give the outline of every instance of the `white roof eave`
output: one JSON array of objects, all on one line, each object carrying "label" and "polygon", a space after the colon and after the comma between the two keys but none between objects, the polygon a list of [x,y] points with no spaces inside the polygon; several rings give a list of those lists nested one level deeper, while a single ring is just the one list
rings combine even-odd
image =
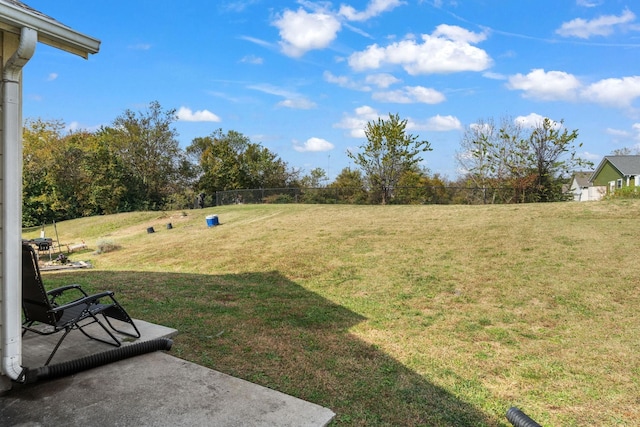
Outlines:
[{"label": "white roof eave", "polygon": [[51,46],[80,56],[88,60],[89,54],[96,54],[99,50],[100,44],[100,40],[91,37],[80,33],[52,19],[45,16],[17,6],[0,1],[0,27],[4,30],[19,34],[22,27],[28,27],[38,31],[38,41]]}]

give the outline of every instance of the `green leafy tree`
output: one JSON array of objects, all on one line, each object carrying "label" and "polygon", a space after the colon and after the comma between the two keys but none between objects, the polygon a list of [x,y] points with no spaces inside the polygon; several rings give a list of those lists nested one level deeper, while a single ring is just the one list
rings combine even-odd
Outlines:
[{"label": "green leafy tree", "polygon": [[62,135],[64,125],[61,121],[55,120],[47,121],[39,119],[25,121],[23,129],[23,225],[28,226],[39,225],[56,219],[55,204],[56,195],[55,180],[51,172],[56,166],[56,159],[60,157],[56,152],[61,145]]},{"label": "green leafy tree", "polygon": [[220,191],[239,189],[274,188],[287,186],[291,174],[288,170],[286,163],[268,149],[258,144],[252,143],[249,138],[238,132],[232,130],[226,133],[219,129],[206,137],[195,138],[186,151],[192,162],[197,162],[199,175],[197,185],[198,189],[210,194]]},{"label": "green leafy tree", "polygon": [[240,153],[239,160],[241,167],[241,184],[242,188],[273,188],[286,187],[289,181],[290,175],[288,171],[287,164],[283,161],[274,153],[258,144],[251,143],[246,146],[244,152]]},{"label": "green leafy tree", "polygon": [[428,169],[420,169],[415,167],[410,170],[406,171],[401,177],[398,184],[398,193],[392,203],[401,204],[446,204],[450,202],[450,198],[447,192],[445,181],[437,174],[430,176]]},{"label": "green leafy tree", "polygon": [[93,213],[88,206],[89,200],[88,190],[91,185],[91,172],[86,166],[88,150],[85,141],[92,136],[85,132],[74,132],[62,137],[53,151],[53,161],[48,172],[54,191],[51,198],[52,208],[56,213],[56,219],[70,219]]},{"label": "green leafy tree", "polygon": [[394,190],[403,174],[421,161],[420,153],[432,150],[428,141],[419,141],[417,136],[406,133],[407,120],[401,120],[399,116],[390,114],[388,120],[380,118],[376,121],[372,121],[366,124],[365,133],[368,142],[360,147],[363,151],[356,154],[350,153],[348,154],[364,172],[372,196],[383,204],[387,204],[393,198]]},{"label": "green leafy tree", "polygon": [[300,180],[300,184],[302,187],[313,188],[319,188],[324,186],[324,183],[328,178],[325,170],[321,168],[315,168],[310,171],[308,175],[303,176]]},{"label": "green leafy tree", "polygon": [[148,209],[157,209],[162,207],[164,199],[171,194],[174,184],[179,178],[179,172],[183,157],[177,138],[177,131],[171,126],[177,117],[174,109],[164,110],[158,102],[154,100],[145,111],[135,112],[127,110],[115,119],[109,132],[114,148],[118,151],[118,156],[140,185],[140,200],[144,200]]},{"label": "green leafy tree", "polygon": [[[564,120],[556,123],[546,118],[533,129],[529,141],[536,178],[534,190],[534,195],[538,201],[545,202],[559,201],[565,198],[562,192],[563,176],[567,175],[575,168],[580,168],[591,163],[577,157],[574,142],[578,137],[578,130],[570,131],[563,126]],[[578,147],[582,146],[581,142]]]},{"label": "green leafy tree", "polygon": [[336,178],[328,187],[335,190],[338,202],[353,204],[362,204],[366,203],[368,196],[365,186],[364,179],[359,169],[344,168],[336,177]]},{"label": "green leafy tree", "polygon": [[159,103],[152,102],[147,111],[135,113],[129,110],[114,120],[112,126],[102,128],[95,132],[79,131],[63,135],[64,125],[61,121],[26,120],[23,129],[24,153],[23,184],[23,222],[24,226],[89,215],[171,207],[182,208],[189,205],[188,201],[193,199],[192,185],[196,175],[193,165],[179,146],[172,124],[176,117],[174,110],[163,110]]},{"label": "green leafy tree", "polygon": [[120,144],[112,128],[102,128],[85,141],[88,151],[86,161],[87,169],[91,171],[91,179],[89,187],[88,206],[93,214],[110,214],[135,210],[148,204],[142,199],[143,195],[142,185],[131,170],[128,170],[127,165],[120,155]]},{"label": "green leafy tree", "polygon": [[321,204],[332,203],[336,203],[335,193],[325,189],[327,177],[325,170],[321,168],[314,168],[308,174],[303,176],[296,184],[301,188],[301,201],[304,203],[316,203]]}]

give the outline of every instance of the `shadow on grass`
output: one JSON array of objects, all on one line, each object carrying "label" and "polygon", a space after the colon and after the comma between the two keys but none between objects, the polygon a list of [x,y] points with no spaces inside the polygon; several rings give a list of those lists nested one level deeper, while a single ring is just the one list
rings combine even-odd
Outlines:
[{"label": "shadow on grass", "polygon": [[45,274],[44,280],[48,288],[78,282],[91,291],[111,289],[133,317],[178,329],[171,354],[199,364],[297,397],[332,409],[337,415],[333,425],[461,426],[506,425],[466,403],[407,368],[374,346],[361,340],[349,333],[349,328],[365,319],[361,316],[305,289],[276,272],[233,275],[206,275],[165,273],[78,271],[70,273]]}]

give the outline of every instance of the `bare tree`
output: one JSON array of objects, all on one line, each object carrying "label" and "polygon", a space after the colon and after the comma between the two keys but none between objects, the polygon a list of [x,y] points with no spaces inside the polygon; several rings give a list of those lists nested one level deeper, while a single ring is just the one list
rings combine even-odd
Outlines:
[{"label": "bare tree", "polygon": [[562,177],[572,169],[590,164],[576,155],[576,147],[574,143],[578,136],[577,130],[570,131],[563,126],[563,121],[555,122],[547,118],[536,124],[530,131],[524,129],[521,123],[508,117],[502,117],[499,128],[492,119],[480,120],[467,128],[461,141],[461,149],[456,156],[459,165],[463,170],[467,179],[477,188],[508,187],[513,190],[512,195],[517,202],[530,201],[553,201],[562,199]]},{"label": "bare tree", "polygon": [[[499,126],[493,118],[481,119],[466,128],[462,138],[460,150],[456,154],[456,160],[466,179],[471,182],[474,187],[483,189],[494,188],[505,185],[507,181],[515,175],[519,175],[521,170],[522,146],[521,142],[522,128],[520,124],[508,116],[502,116]],[[496,193],[492,192],[494,198]]]}]

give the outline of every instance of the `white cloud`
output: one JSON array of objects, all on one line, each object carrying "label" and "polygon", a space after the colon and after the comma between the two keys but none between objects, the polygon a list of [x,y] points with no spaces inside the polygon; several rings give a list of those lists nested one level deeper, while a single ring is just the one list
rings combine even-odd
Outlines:
[{"label": "white cloud", "polygon": [[322,49],[328,46],[336,37],[341,28],[341,24],[335,16],[328,13],[320,12],[309,13],[301,8],[297,11],[285,10],[283,14],[272,24],[278,28],[281,39],[280,45],[284,54],[293,57],[300,57],[310,50],[318,49]]},{"label": "white cloud", "polygon": [[249,7],[259,2],[256,0],[244,0],[242,1],[232,1],[225,4],[220,5],[221,9],[226,12],[234,12],[239,13],[245,11]]},{"label": "white cloud", "polygon": [[583,90],[581,94],[582,98],[589,101],[609,106],[626,108],[631,106],[632,102],[640,96],[640,76],[632,76],[634,77],[614,78],[604,79],[590,85]]},{"label": "white cloud", "polygon": [[57,79],[58,78],[58,74],[56,73],[50,73],[47,77],[47,81],[53,81]]},{"label": "white cloud", "polygon": [[486,33],[474,33],[461,27],[442,24],[440,24],[432,34],[432,36],[437,37],[442,37],[445,39],[459,42],[472,44],[476,44],[486,39]]},{"label": "white cloud", "polygon": [[[333,126],[339,128],[347,129],[350,137],[357,138],[365,138],[365,129],[368,123],[373,121],[377,122],[381,118],[387,120],[388,116],[383,117],[374,109],[368,106],[363,106],[355,109],[354,115],[345,115],[341,121]],[[450,115],[445,116],[437,115],[424,121],[416,121],[408,117],[406,130],[425,130],[430,131],[443,132],[462,129],[462,125],[458,118]]]},{"label": "white cloud", "polygon": [[276,104],[281,107],[283,107],[295,109],[299,109],[303,110],[312,109],[316,107],[315,103],[303,97],[295,97],[297,98],[292,98],[284,100]]},{"label": "white cloud", "polygon": [[463,129],[460,121],[457,117],[449,115],[446,116],[436,115],[423,122],[416,122],[409,119],[407,123],[407,130],[422,130],[438,132],[444,132]]},{"label": "white cloud", "polygon": [[355,109],[355,115],[345,115],[341,121],[333,126],[337,128],[347,129],[350,137],[357,138],[364,138],[365,134],[364,130],[368,122],[377,120],[381,117],[376,110],[368,106],[363,106]]},{"label": "white cloud", "polygon": [[293,146],[294,150],[300,152],[320,152],[329,151],[334,149],[334,145],[325,139],[313,137],[307,140],[304,144],[300,145],[295,142]]},{"label": "white cloud", "polygon": [[256,65],[260,65],[264,63],[263,58],[253,55],[248,55],[243,57],[240,61],[240,62],[245,63]]},{"label": "white cloud", "polygon": [[521,90],[524,92],[523,96],[527,98],[534,98],[544,100],[574,100],[581,85],[580,81],[574,76],[568,73],[559,71],[552,71],[546,72],[542,69],[534,69],[528,75],[518,74],[509,77],[507,87],[513,90]]},{"label": "white cloud", "polygon": [[186,107],[180,107],[177,112],[177,116],[179,121],[192,122],[219,122],[222,120],[217,115],[207,110],[202,110],[193,112],[192,110]]},{"label": "white cloud", "polygon": [[504,75],[499,73],[491,72],[485,72],[484,74],[483,72],[483,77],[494,80],[506,80],[507,78],[508,77]]},{"label": "white cloud", "polygon": [[602,159],[602,155],[597,154],[586,151],[582,153],[581,152],[580,157],[590,161],[599,161]]},{"label": "white cloud", "polygon": [[286,97],[284,98],[291,97],[295,94],[287,90],[273,85],[267,84],[256,84],[254,85],[247,86],[248,89],[256,90],[265,93],[277,96]]},{"label": "white cloud", "polygon": [[91,132],[96,131],[100,129],[102,125],[86,126],[81,125],[80,123],[76,121],[72,121],[65,127],[65,131],[68,133],[83,131]]},{"label": "white cloud", "polygon": [[137,43],[139,44],[129,45],[128,47],[129,49],[136,50],[150,50],[152,46],[151,44],[147,43]]},{"label": "white cloud", "polygon": [[246,41],[253,43],[266,48],[272,48],[275,46],[269,42],[264,40],[249,36],[240,36],[239,38]]},{"label": "white cloud", "polygon": [[388,73],[376,73],[378,74],[373,74],[366,76],[365,81],[366,83],[373,84],[381,88],[386,88],[396,83],[402,82],[401,80]]},{"label": "white cloud", "polygon": [[491,66],[492,61],[487,52],[471,45],[487,38],[484,33],[474,33],[457,26],[451,26],[442,24],[430,35],[422,34],[422,44],[410,37],[382,48],[376,44],[371,45],[364,50],[353,54],[348,59],[349,64],[355,71],[362,71],[370,69],[377,69],[387,64],[398,65],[404,68],[406,72],[412,75],[436,73],[447,73],[465,71],[483,71]]},{"label": "white cloud", "polygon": [[435,104],[443,102],[446,98],[442,93],[434,89],[417,86],[411,87],[406,85],[404,88],[392,91],[380,92],[373,94],[372,99],[383,102],[400,103],[406,104],[411,103],[418,103]]},{"label": "white cloud", "polygon": [[[541,126],[544,121],[546,117],[540,115],[536,113],[531,113],[526,116],[519,116],[514,119],[514,122],[525,128],[535,128]],[[551,124],[554,129],[558,129],[562,127],[562,123],[549,119],[551,120]]]},{"label": "white cloud", "polygon": [[615,137],[622,138],[627,138],[631,137],[631,133],[627,131],[623,130],[616,129],[610,128],[606,128],[606,133]]},{"label": "white cloud", "polygon": [[436,115],[428,120],[427,125],[427,130],[438,131],[445,131],[458,130],[462,128],[461,123],[459,119],[455,117],[450,115],[444,116]]},{"label": "white cloud", "polygon": [[607,36],[611,34],[615,31],[616,27],[623,26],[630,23],[635,20],[635,14],[626,8],[619,16],[613,15],[604,15],[592,20],[586,20],[581,18],[577,18],[568,22],[563,23],[556,33],[564,37],[575,37],[587,39],[593,36]]},{"label": "white cloud", "polygon": [[469,126],[472,130],[480,134],[488,134],[493,133],[495,127],[488,123],[473,123],[469,125]]},{"label": "white cloud", "polygon": [[606,106],[618,108],[631,108],[634,101],[640,97],[640,76],[631,76],[620,78],[613,78],[605,79],[586,85],[573,75],[562,71],[552,71],[546,72],[541,69],[534,69],[528,75],[518,74],[508,77],[507,89],[523,91],[523,97],[551,101],[582,101],[591,102]]},{"label": "white cloud", "polygon": [[357,82],[346,76],[337,76],[333,74],[329,71],[326,71],[322,74],[326,82],[332,83],[344,88],[361,91],[370,91],[371,89],[370,87]]},{"label": "white cloud", "polygon": [[541,124],[544,120],[544,117],[536,113],[531,113],[527,116],[519,116],[514,119],[514,123],[515,122],[526,128],[534,128]]},{"label": "white cloud", "polygon": [[595,7],[601,4],[603,0],[594,1],[584,0],[577,0],[576,3],[579,6],[590,8]]},{"label": "white cloud", "polygon": [[627,140],[631,140],[635,142],[640,142],[640,123],[634,123],[631,127],[631,131],[628,131],[619,129],[607,128],[606,133],[614,137],[615,140],[619,140],[623,141]]},{"label": "white cloud", "polygon": [[307,99],[303,96],[295,92],[272,85],[268,84],[257,84],[248,86],[249,89],[255,90],[272,95],[284,98],[284,100],[279,102],[278,106],[296,109],[311,109],[316,107],[315,103]]},{"label": "white cloud", "polygon": [[351,21],[364,21],[381,14],[382,13],[391,10],[400,5],[405,4],[405,2],[400,0],[371,0],[364,11],[358,12],[351,6],[345,5],[341,5],[339,12],[339,14]]}]

